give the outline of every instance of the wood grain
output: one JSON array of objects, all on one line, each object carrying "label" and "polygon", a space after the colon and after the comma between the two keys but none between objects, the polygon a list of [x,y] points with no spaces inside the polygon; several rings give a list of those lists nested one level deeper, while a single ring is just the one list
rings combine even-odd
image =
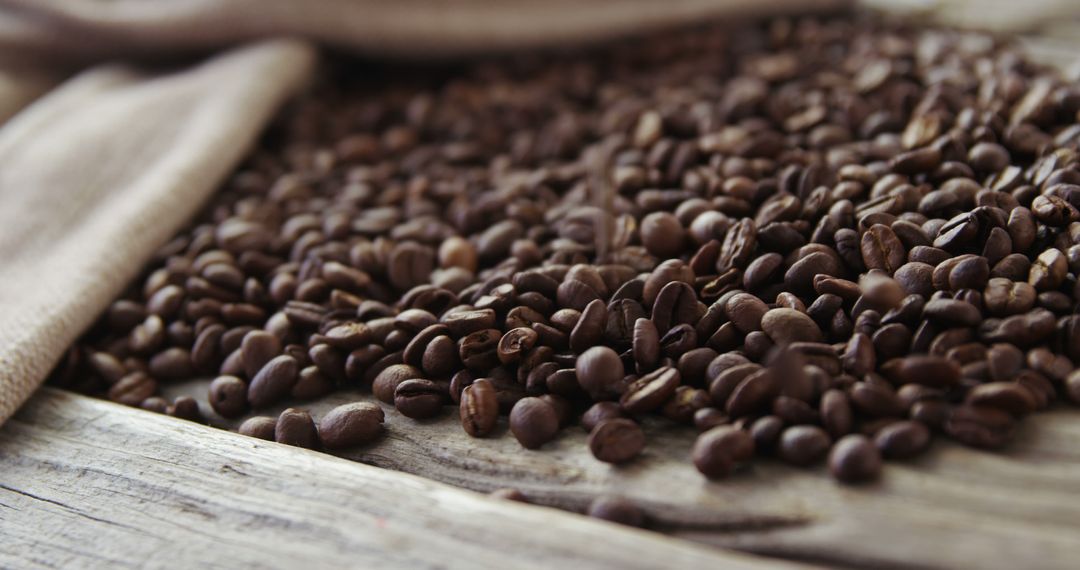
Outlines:
[{"label": "wood grain", "polygon": [[[770,556],[840,566],[910,568],[1019,568],[1037,559],[1043,568],[1072,568],[1080,552],[1080,450],[1074,444],[1080,437],[1080,410],[1060,409],[1026,419],[1012,444],[1001,452],[978,451],[943,440],[936,442],[929,453],[913,462],[888,464],[881,482],[868,486],[846,487],[836,484],[820,467],[810,470],[794,469],[773,461],[759,460],[728,480],[708,482],[688,462],[693,431],[658,418],[645,421],[648,444],[643,456],[625,467],[611,467],[592,458],[585,445],[586,433],[579,427],[564,429],[557,440],[536,451],[524,450],[506,430],[505,417],[494,435],[479,441],[465,434],[452,407],[443,417],[429,421],[413,421],[386,405],[387,434],[379,443],[340,454],[348,459],[432,478],[455,486],[484,491],[514,485],[538,503],[579,511],[598,493],[615,493],[630,497],[646,509],[656,529],[672,535]],[[345,392],[306,405],[317,418],[340,402],[374,399],[361,392]],[[174,392],[206,397],[203,383],[172,386]],[[227,427],[235,424],[216,418],[214,422]],[[266,411],[271,416],[285,406]]]},{"label": "wood grain", "polygon": [[650,568],[662,565],[677,568],[762,568],[776,563],[550,509],[490,498],[420,478],[250,438],[53,389],[43,389],[0,432],[0,567],[7,568],[442,568]]}]

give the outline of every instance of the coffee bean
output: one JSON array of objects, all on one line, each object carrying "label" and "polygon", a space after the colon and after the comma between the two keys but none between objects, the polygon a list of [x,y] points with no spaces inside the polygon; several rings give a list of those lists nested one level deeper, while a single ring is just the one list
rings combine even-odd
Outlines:
[{"label": "coffee bean", "polygon": [[902,243],[890,227],[880,224],[874,224],[862,235],[860,247],[863,261],[868,269],[880,269],[891,275],[906,262],[907,253]]},{"label": "coffee bean", "polygon": [[265,331],[252,331],[243,336],[243,340],[240,346],[245,372],[248,378],[253,379],[264,366],[272,359],[282,353],[282,342],[275,336]]},{"label": "coffee bean", "polygon": [[368,402],[355,402],[334,407],[320,419],[318,426],[319,435],[324,446],[329,449],[343,449],[363,445],[371,442],[379,436],[383,430],[384,414],[382,410],[378,405]]},{"label": "coffee bean", "polygon": [[234,376],[220,376],[210,383],[208,399],[211,406],[217,413],[226,418],[238,418],[248,411],[247,386],[241,379]]},{"label": "coffee bean", "polygon": [[755,447],[753,438],[745,431],[729,426],[720,426],[711,429],[699,435],[695,442],[691,453],[693,462],[699,471],[708,478],[720,478],[728,476],[735,464],[749,460],[753,456]]},{"label": "coffee bean", "polygon": [[874,438],[875,444],[884,456],[888,458],[903,459],[913,457],[926,449],[930,442],[931,435],[929,429],[923,423],[916,421],[899,421],[890,424],[877,432]]},{"label": "coffee bean", "polygon": [[806,466],[814,463],[824,458],[831,445],[831,440],[824,430],[816,426],[804,425],[787,427],[781,434],[779,446],[779,455],[784,461],[797,466]]},{"label": "coffee bean", "polygon": [[867,437],[859,434],[850,434],[839,439],[829,453],[828,463],[831,474],[840,481],[846,483],[856,483],[875,479],[879,477],[882,467],[881,453]]},{"label": "coffee bean", "polygon": [[974,406],[992,408],[1005,411],[1015,416],[1020,416],[1033,412],[1038,404],[1035,398],[1030,391],[1019,384],[1011,382],[991,382],[974,387],[967,395],[966,403]]},{"label": "coffee bean", "polygon": [[641,377],[628,385],[620,400],[620,404],[625,412],[629,414],[640,414],[655,410],[661,406],[673,396],[681,380],[678,370],[671,367],[662,367]]},{"label": "coffee bean", "polygon": [[441,411],[447,392],[444,388],[429,380],[413,378],[405,380],[397,384],[394,390],[393,401],[395,408],[405,416],[416,419],[424,419],[434,417]]},{"label": "coffee bean", "polygon": [[652,254],[662,258],[676,257],[682,252],[686,239],[686,231],[675,216],[666,212],[653,212],[642,219],[640,232],[643,245]]},{"label": "coffee bean", "polygon": [[616,464],[625,463],[640,454],[645,444],[645,436],[638,424],[629,419],[619,418],[605,419],[597,424],[590,433],[588,440],[589,449],[595,458],[604,462]]},{"label": "coffee bean", "polygon": [[559,420],[555,408],[545,400],[534,397],[528,397],[520,400],[515,404],[509,416],[510,430],[522,446],[528,449],[536,449],[553,439],[557,434],[559,427]]},{"label": "coffee bean", "polygon": [[138,406],[144,400],[152,396],[157,390],[157,382],[143,371],[134,371],[124,376],[109,388],[107,395],[109,399],[115,402],[131,406]]},{"label": "coffee bean", "polygon": [[624,374],[623,363],[616,352],[608,347],[599,346],[588,349],[577,358],[575,367],[578,382],[595,400],[606,399],[616,395],[616,388],[623,378]]},{"label": "coffee bean", "polygon": [[820,342],[822,338],[821,330],[813,320],[804,313],[792,309],[782,308],[768,310],[761,319],[761,329],[778,345],[785,345],[795,342]]},{"label": "coffee bean", "polygon": [[254,416],[244,421],[238,428],[238,433],[247,436],[274,442],[277,419],[265,416]]},{"label": "coffee bean", "polygon": [[247,399],[253,409],[262,409],[273,405],[288,396],[297,380],[300,370],[300,366],[296,359],[287,355],[281,355],[270,360],[255,374],[247,389]]},{"label": "coffee bean", "polygon": [[729,298],[724,307],[729,319],[744,333],[749,333],[761,329],[761,324],[765,314],[769,311],[768,306],[762,301],[751,294],[739,293]]},{"label": "coffee bean", "polygon": [[470,370],[479,371],[489,370],[499,364],[498,347],[502,334],[498,329],[486,329],[471,333],[461,339],[458,343],[460,361]]},{"label": "coffee bean", "polygon": [[276,422],[274,434],[274,441],[284,444],[311,449],[316,449],[320,446],[319,435],[316,426],[309,412],[293,408],[289,408],[281,412]]},{"label": "coffee bean", "polygon": [[495,387],[488,379],[477,379],[463,389],[460,399],[460,410],[462,426],[469,435],[475,437],[483,437],[489,434],[495,426],[498,418],[499,405]]},{"label": "coffee bean", "polygon": [[602,300],[596,299],[589,303],[580,314],[569,332],[570,348],[576,352],[584,352],[590,347],[596,346],[602,342],[608,315],[606,307]]},{"label": "coffee bean", "polygon": [[919,384],[932,387],[947,387],[958,383],[961,375],[960,367],[954,362],[942,357],[927,355],[914,355],[909,357],[892,359],[884,364],[881,369],[883,374],[894,384]]}]

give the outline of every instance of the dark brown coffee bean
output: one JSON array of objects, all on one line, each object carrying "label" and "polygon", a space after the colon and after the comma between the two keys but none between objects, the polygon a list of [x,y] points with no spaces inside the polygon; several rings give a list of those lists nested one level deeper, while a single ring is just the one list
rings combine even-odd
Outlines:
[{"label": "dark brown coffee bean", "polygon": [[653,322],[649,319],[639,318],[634,322],[632,349],[634,358],[639,370],[650,370],[656,366],[660,357],[660,344],[657,329]]},{"label": "dark brown coffee bean", "polygon": [[1019,384],[1011,382],[991,382],[974,387],[967,395],[966,403],[973,406],[992,408],[1002,410],[1016,416],[1021,416],[1033,412],[1037,407],[1038,403],[1031,392]]},{"label": "dark brown coffee bean", "polygon": [[686,230],[675,216],[666,212],[653,212],[642,219],[640,232],[643,246],[652,254],[661,258],[668,258],[675,257],[682,253],[686,240]]},{"label": "dark brown coffee bean", "polygon": [[820,342],[822,338],[821,330],[813,320],[804,313],[789,308],[780,308],[767,311],[761,319],[761,328],[775,344],[782,346],[795,342]]},{"label": "dark brown coffee bean", "polygon": [[807,466],[823,459],[828,451],[832,443],[827,433],[817,426],[803,425],[789,427],[782,432],[778,449],[781,459],[788,463],[799,466]]},{"label": "dark brown coffee bean", "polygon": [[638,424],[631,420],[622,418],[615,418],[602,421],[593,428],[588,439],[588,445],[591,452],[596,459],[604,462],[616,464],[624,463],[634,458],[643,450],[645,443],[645,436]]},{"label": "dark brown coffee bean", "polygon": [[954,362],[940,356],[922,355],[914,355],[907,357],[894,359],[887,362],[881,367],[882,373],[892,382],[897,385],[908,384],[919,384],[932,387],[948,387],[959,382],[961,374],[960,367]]},{"label": "dark brown coffee bean", "polygon": [[209,386],[208,400],[212,408],[220,415],[226,418],[238,418],[248,411],[247,386],[241,379],[234,376],[219,376]]},{"label": "dark brown coffee bean", "polygon": [[256,375],[263,367],[267,363],[282,352],[282,345],[280,340],[270,333],[263,331],[252,331],[243,336],[243,340],[240,346],[245,372],[250,379],[254,379]]},{"label": "dark brown coffee bean", "polygon": [[744,293],[739,293],[729,298],[724,306],[727,316],[743,334],[761,330],[761,323],[764,316],[769,310],[767,305],[757,297]]},{"label": "dark brown coffee bean", "polygon": [[869,269],[880,269],[891,275],[906,262],[907,253],[902,243],[890,227],[880,224],[873,225],[862,235],[860,247],[863,261]]},{"label": "dark brown coffee bean", "polygon": [[853,420],[851,404],[847,394],[837,389],[830,389],[823,394],[820,403],[820,413],[822,425],[832,437],[837,438],[852,432],[853,427]]},{"label": "dark brown coffee bean", "polygon": [[496,322],[496,314],[494,310],[490,309],[484,309],[482,310],[473,310],[448,313],[442,317],[441,321],[448,327],[452,336],[456,338],[461,338],[473,333],[493,328]]},{"label": "dark brown coffee bean", "polygon": [[755,447],[753,438],[745,431],[729,426],[720,426],[711,429],[699,435],[695,442],[691,453],[693,462],[699,471],[708,478],[720,478],[728,476],[735,464],[749,460],[753,456]]},{"label": "dark brown coffee bean", "polygon": [[377,405],[369,402],[354,402],[335,407],[325,414],[318,423],[319,435],[324,446],[329,449],[342,449],[359,446],[372,442],[383,432],[384,411]]},{"label": "dark brown coffee bean", "polygon": [[277,419],[264,416],[254,416],[246,420],[239,426],[238,431],[241,435],[252,437],[269,441],[274,441]]},{"label": "dark brown coffee bean", "polygon": [[248,386],[247,399],[253,409],[261,409],[274,405],[289,395],[298,378],[300,366],[296,359],[287,355],[281,355],[272,359],[263,366],[254,377]]},{"label": "dark brown coffee bean", "polygon": [[430,380],[414,378],[399,382],[394,390],[393,402],[396,409],[405,416],[416,419],[424,419],[433,417],[439,414],[445,401],[447,393],[445,388]]},{"label": "dark brown coffee bean", "polygon": [[510,430],[522,446],[528,449],[536,449],[555,438],[560,424],[556,409],[546,401],[540,398],[528,397],[520,400],[514,405],[509,417]]},{"label": "dark brown coffee bean", "polygon": [[598,497],[589,504],[585,514],[591,517],[633,527],[643,527],[645,523],[645,514],[636,504],[622,497]]},{"label": "dark brown coffee bean", "polygon": [[857,483],[877,479],[880,475],[882,467],[881,453],[865,435],[851,434],[843,437],[836,442],[829,454],[828,464],[831,474],[838,480],[845,483]]},{"label": "dark brown coffee bean", "polygon": [[658,331],[667,331],[676,326],[682,324],[694,325],[704,314],[693,288],[688,284],[680,282],[672,282],[661,289],[656,298],[652,310],[652,318]]},{"label": "dark brown coffee bean", "polygon": [[575,368],[578,383],[596,400],[609,399],[618,395],[616,389],[625,375],[623,363],[616,352],[608,347],[598,346],[589,349],[577,357]]},{"label": "dark brown coffee bean", "polygon": [[874,438],[875,445],[885,457],[895,459],[905,459],[917,455],[926,449],[930,442],[931,436],[929,429],[923,423],[916,421],[899,421],[890,424],[878,431]]},{"label": "dark brown coffee bean", "polygon": [[725,408],[728,415],[733,418],[738,418],[752,414],[764,408],[779,391],[779,386],[771,370],[767,369],[760,369],[744,378],[734,389],[726,401]]},{"label": "dark brown coffee bean", "polygon": [[139,406],[147,398],[151,397],[157,390],[157,382],[145,372],[137,370],[124,376],[109,388],[107,396],[111,401],[131,406]]},{"label": "dark brown coffee bean", "polygon": [[625,412],[629,414],[640,414],[652,411],[660,407],[672,397],[681,381],[681,377],[679,371],[671,367],[663,367],[642,376],[628,385],[620,400],[620,404]]},{"label": "dark brown coffee bean", "polygon": [[854,408],[858,411],[869,416],[877,418],[886,417],[899,417],[905,412],[903,404],[894,391],[887,387],[866,382],[857,382],[850,391],[850,398]]},{"label": "dark brown coffee bean", "polygon": [[597,299],[587,304],[569,333],[570,348],[577,352],[583,352],[590,347],[601,344],[608,316],[607,309],[603,301]]},{"label": "dark brown coffee bean", "polygon": [[491,369],[499,364],[498,345],[503,333],[496,329],[486,329],[471,333],[461,339],[458,343],[460,361],[469,369],[480,372]]},{"label": "dark brown coffee bean", "polygon": [[276,422],[274,434],[274,442],[310,449],[316,449],[320,446],[319,435],[316,426],[309,412],[293,408],[289,408],[281,412]]},{"label": "dark brown coffee bean", "polygon": [[495,386],[487,379],[477,379],[463,389],[460,399],[460,405],[461,423],[466,432],[473,437],[483,437],[489,434],[494,428],[498,419],[499,405]]}]

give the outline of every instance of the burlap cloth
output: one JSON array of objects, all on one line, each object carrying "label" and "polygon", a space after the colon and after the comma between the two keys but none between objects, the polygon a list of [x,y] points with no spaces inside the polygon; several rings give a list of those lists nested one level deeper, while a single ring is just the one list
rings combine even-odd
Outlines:
[{"label": "burlap cloth", "polygon": [[[42,381],[65,350],[137,273],[151,254],[187,221],[249,148],[280,103],[305,85],[317,59],[316,43],[374,56],[427,58],[592,41],[655,27],[728,16],[835,9],[847,0],[514,0],[297,0],[0,0],[0,423],[7,419]],[[111,60],[173,61],[173,70],[149,72]],[[205,60],[175,68],[177,58],[197,56]],[[288,36],[304,40],[265,39]]]}]

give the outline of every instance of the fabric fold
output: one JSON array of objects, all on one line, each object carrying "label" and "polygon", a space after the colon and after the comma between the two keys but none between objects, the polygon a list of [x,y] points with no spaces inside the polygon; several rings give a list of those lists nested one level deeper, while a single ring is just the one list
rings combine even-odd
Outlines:
[{"label": "fabric fold", "polygon": [[0,423],[7,418],[34,390],[64,351],[141,269],[152,253],[185,223],[246,153],[281,102],[306,84],[316,61],[314,48],[300,41],[276,40],[236,49],[179,72],[155,74],[124,66],[105,65],[81,73],[26,108],[0,129],[0,220]]}]

